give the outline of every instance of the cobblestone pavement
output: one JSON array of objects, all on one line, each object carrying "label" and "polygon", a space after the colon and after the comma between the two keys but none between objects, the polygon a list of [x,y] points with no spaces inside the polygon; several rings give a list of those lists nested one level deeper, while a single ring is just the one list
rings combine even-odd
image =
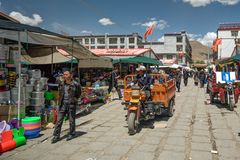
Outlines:
[{"label": "cobblestone pavement", "polygon": [[[212,105],[208,103],[208,97],[205,93],[205,89],[194,86],[191,80],[187,87],[182,86],[182,91],[176,95],[175,113],[173,117],[169,118],[165,117],[159,117],[154,122],[145,122],[142,126],[142,130],[137,134],[133,136],[129,136],[127,132],[127,127],[125,119],[126,112],[121,104],[121,101],[117,100],[103,106],[86,116],[77,119],[77,133],[78,137],[70,141],[65,141],[67,130],[62,133],[63,139],[59,142],[55,144],[50,144],[52,130],[46,130],[40,138],[32,140],[28,140],[28,144],[1,155],[0,159],[15,160],[77,160],[179,160],[188,159],[195,160],[226,160],[240,159],[240,138],[237,133],[240,132],[240,113],[239,104],[235,111],[230,111],[226,108],[220,105]],[[68,124],[64,123],[63,130],[68,129]],[[152,123],[154,123],[155,128],[151,129]],[[166,124],[167,128],[161,128]]]}]

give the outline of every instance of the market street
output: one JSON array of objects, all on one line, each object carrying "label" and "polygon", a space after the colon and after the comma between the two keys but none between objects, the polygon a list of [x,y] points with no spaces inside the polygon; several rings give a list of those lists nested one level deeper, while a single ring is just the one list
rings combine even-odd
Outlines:
[{"label": "market street", "polygon": [[[178,159],[206,160],[211,159],[215,160],[240,159],[240,138],[237,133],[240,132],[240,108],[235,108],[235,111],[231,112],[225,108],[214,105],[210,105],[207,100],[209,98],[204,89],[194,86],[191,79],[187,87],[182,86],[181,92],[177,93],[174,116],[170,118],[164,117],[157,118],[154,122],[155,129],[151,129],[151,122],[144,123],[141,132],[129,137],[127,131],[127,127],[125,119],[126,112],[121,104],[121,101],[117,100],[103,106],[86,116],[77,119],[77,125],[78,137],[68,142],[64,139],[55,144],[51,144],[51,137],[52,130],[46,130],[43,136],[27,143],[27,145],[1,155],[0,159],[11,160],[67,160],[119,160],[152,160],[169,159],[174,160]],[[68,128],[68,123],[65,123],[63,127],[64,129]],[[62,136],[68,134],[65,130]]]}]

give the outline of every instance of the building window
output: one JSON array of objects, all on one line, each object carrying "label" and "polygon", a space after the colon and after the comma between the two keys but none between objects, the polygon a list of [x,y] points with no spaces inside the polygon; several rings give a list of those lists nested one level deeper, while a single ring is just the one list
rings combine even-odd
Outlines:
[{"label": "building window", "polygon": [[97,43],[100,44],[105,44],[105,38],[97,38]]},{"label": "building window", "polygon": [[181,45],[176,45],[176,51],[183,51],[183,46]]},{"label": "building window", "polygon": [[183,37],[182,36],[178,36],[177,38],[176,36],[177,43],[181,43],[183,41]]},{"label": "building window", "polygon": [[82,44],[82,39],[77,40],[79,41],[79,44]]},{"label": "building window", "polygon": [[238,31],[231,31],[231,36],[233,37],[237,37],[238,35]]},{"label": "building window", "polygon": [[140,38],[137,39],[137,44],[141,44],[142,43],[142,39]]},{"label": "building window", "polygon": [[91,44],[95,44],[95,38],[91,38]]},{"label": "building window", "polygon": [[120,45],[120,48],[124,48],[126,47],[122,45],[121,47]]},{"label": "building window", "polygon": [[135,48],[135,46],[131,46],[133,45],[129,46],[129,48]]},{"label": "building window", "polygon": [[156,56],[160,59],[163,59],[163,55],[160,54]]},{"label": "building window", "polygon": [[91,49],[95,49],[95,46],[91,46]]},{"label": "building window", "polygon": [[173,59],[173,56],[171,55],[167,55],[167,59]]},{"label": "building window", "polygon": [[85,44],[89,44],[89,39],[87,37],[85,40]]},{"label": "building window", "polygon": [[109,38],[109,44],[117,44],[117,38]]},{"label": "building window", "polygon": [[130,44],[135,43],[135,38],[129,38],[129,43],[132,43]]},{"label": "building window", "polygon": [[98,49],[105,49],[105,46],[97,46]]},{"label": "building window", "polygon": [[120,42],[121,44],[125,43],[125,38],[120,38]]},{"label": "building window", "polygon": [[119,47],[116,46],[109,46],[110,49],[115,49]]}]

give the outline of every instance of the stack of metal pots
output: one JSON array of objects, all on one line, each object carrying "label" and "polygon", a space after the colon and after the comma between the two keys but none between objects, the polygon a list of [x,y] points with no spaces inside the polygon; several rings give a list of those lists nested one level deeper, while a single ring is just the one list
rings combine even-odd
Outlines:
[{"label": "stack of metal pots", "polygon": [[30,106],[34,107],[35,112],[39,112],[44,107],[45,103],[44,92],[48,89],[48,85],[47,84],[48,78],[42,77],[41,76],[41,71],[39,70],[30,70],[29,72],[28,70],[29,78],[29,84],[26,84],[26,106]]}]

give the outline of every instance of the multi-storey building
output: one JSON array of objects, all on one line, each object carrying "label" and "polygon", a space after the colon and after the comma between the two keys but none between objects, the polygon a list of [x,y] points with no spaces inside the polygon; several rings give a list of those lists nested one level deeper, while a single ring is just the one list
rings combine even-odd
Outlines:
[{"label": "multi-storey building", "polygon": [[79,41],[79,43],[90,49],[106,49],[127,48],[138,48],[138,44],[142,42],[142,37],[137,34],[138,33],[132,33],[134,34],[126,35],[107,35],[109,34],[101,35],[96,35],[78,36],[74,36],[73,38],[78,41]]},{"label": "multi-storey building", "polygon": [[218,45],[217,52],[217,59],[221,59],[230,57],[238,53],[237,46],[240,42],[240,23],[227,23],[223,24],[220,24],[218,29],[217,32],[217,38],[221,39],[221,44]]},{"label": "multi-storey building", "polygon": [[176,63],[189,66],[192,62],[192,49],[188,39],[187,35],[185,31],[177,33],[168,33],[164,34],[164,41],[162,42],[145,42],[143,43],[145,48],[152,48],[152,49],[158,56],[163,62],[165,64],[172,64]]},{"label": "multi-storey building", "polygon": [[104,49],[131,48],[151,48],[158,57],[162,60],[164,64],[172,64],[177,63],[185,65],[189,65],[192,61],[191,56],[192,58],[191,51],[192,51],[186,32],[181,32],[179,33],[168,33],[164,34],[164,42],[143,42],[143,38],[137,33],[135,33],[128,35],[95,35],[81,36],[77,36],[73,37],[74,39],[79,41],[79,43],[90,49]]}]

